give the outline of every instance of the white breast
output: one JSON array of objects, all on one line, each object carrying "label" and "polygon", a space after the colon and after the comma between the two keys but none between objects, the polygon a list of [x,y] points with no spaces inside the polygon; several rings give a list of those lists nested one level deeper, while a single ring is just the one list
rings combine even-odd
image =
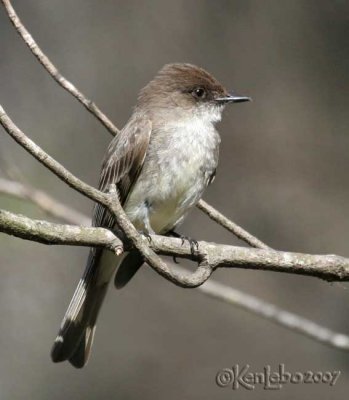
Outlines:
[{"label": "white breast", "polygon": [[128,199],[125,209],[131,220],[141,231],[144,227],[144,218],[148,212],[151,227],[155,232],[160,233],[171,229],[189,210],[201,197],[217,164],[218,149],[220,138],[212,123],[208,123],[204,118],[198,116],[186,121],[174,121],[166,125],[166,129],[154,132],[142,171]]}]

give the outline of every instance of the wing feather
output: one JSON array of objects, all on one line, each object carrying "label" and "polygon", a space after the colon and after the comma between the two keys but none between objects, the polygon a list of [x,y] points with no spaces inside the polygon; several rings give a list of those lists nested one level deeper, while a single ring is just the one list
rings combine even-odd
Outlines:
[{"label": "wing feather", "polygon": [[[113,183],[117,188],[121,204],[124,204],[142,168],[148,147],[152,128],[151,121],[144,117],[137,117],[130,120],[123,129],[112,141],[109,146],[105,157],[103,161],[99,184],[99,190],[103,191],[107,191]],[[96,204],[93,217],[93,226],[102,226],[108,228],[112,228],[115,222],[111,214],[100,204]]]}]

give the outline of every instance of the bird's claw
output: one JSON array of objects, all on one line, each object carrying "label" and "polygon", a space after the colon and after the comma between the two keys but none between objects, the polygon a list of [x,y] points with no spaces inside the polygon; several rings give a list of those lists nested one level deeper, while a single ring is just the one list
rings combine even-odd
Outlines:
[{"label": "bird's claw", "polygon": [[[181,235],[176,232],[173,230],[167,234],[173,237],[180,238],[182,242],[181,245],[183,246],[187,240],[189,243],[192,256],[195,256],[199,249],[199,245],[198,241],[187,236]],[[175,257],[172,258],[174,258],[174,262],[178,263],[175,259]]]},{"label": "bird's claw", "polygon": [[182,243],[182,247],[184,245],[186,241],[188,241],[190,246],[191,254],[194,256],[198,250],[199,249],[199,245],[197,240],[191,238],[186,236],[181,236]]},{"label": "bird's claw", "polygon": [[141,231],[140,234],[146,238],[148,241],[150,245],[152,242],[151,234],[147,232],[143,231]]}]

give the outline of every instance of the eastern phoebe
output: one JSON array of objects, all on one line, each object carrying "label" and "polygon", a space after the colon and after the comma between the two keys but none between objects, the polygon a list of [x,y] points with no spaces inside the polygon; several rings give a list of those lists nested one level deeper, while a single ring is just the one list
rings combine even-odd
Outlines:
[{"label": "eastern phoebe", "polygon": [[[226,104],[248,101],[249,97],[243,97],[228,93],[224,87],[211,75],[201,68],[188,64],[168,64],[163,67],[153,80],[140,91],[137,104],[128,122],[119,134],[110,143],[102,165],[99,186],[100,191],[107,191],[112,184],[116,185],[121,203],[130,220],[138,230],[147,235],[156,233],[164,235],[174,230],[182,221],[203,195],[204,191],[214,178],[218,160],[220,137],[214,125],[221,119],[222,112]],[[54,362],[68,360],[74,366],[81,369],[86,363],[90,353],[96,326],[96,320],[110,281],[119,262],[120,266],[115,278],[115,285],[122,288],[144,262],[138,251],[132,251],[122,258],[121,262],[106,260],[108,251],[91,247],[84,274],[79,283],[63,320],[57,337],[53,346],[51,355]],[[113,217],[102,205],[96,204],[93,216],[93,225],[112,229],[116,229]]]}]

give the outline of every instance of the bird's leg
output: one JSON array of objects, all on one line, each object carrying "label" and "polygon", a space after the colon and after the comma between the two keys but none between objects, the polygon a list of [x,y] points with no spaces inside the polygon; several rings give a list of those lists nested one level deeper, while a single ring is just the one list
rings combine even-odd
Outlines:
[{"label": "bird's leg", "polygon": [[[167,232],[166,236],[168,236],[177,237],[177,238],[181,236],[179,234],[174,231],[169,231],[171,232]],[[179,264],[179,261],[177,261],[177,257],[176,256],[172,256],[172,259],[175,264]]]},{"label": "bird's leg", "polygon": [[[167,235],[168,236],[179,238],[181,236],[173,230],[172,230],[168,232]],[[179,261],[177,261],[177,257],[174,255],[171,257],[173,258],[173,262],[176,264],[179,264]]]},{"label": "bird's leg", "polygon": [[140,232],[142,235],[146,237],[149,242],[150,244],[151,242],[151,235],[155,235],[155,233],[150,224],[149,218],[149,214],[147,211],[144,216],[143,222],[144,226],[144,230]]},{"label": "bird's leg", "polygon": [[[172,230],[168,232],[168,235],[173,237],[180,238],[182,241],[182,246],[187,240],[189,243],[192,256],[196,256],[195,255],[198,250],[198,241],[190,237],[179,234],[173,230]],[[174,261],[177,263],[177,262],[175,259]]]},{"label": "bird's leg", "polygon": [[152,240],[151,238],[151,234],[144,230],[142,230],[138,232],[147,239],[150,244]]}]

